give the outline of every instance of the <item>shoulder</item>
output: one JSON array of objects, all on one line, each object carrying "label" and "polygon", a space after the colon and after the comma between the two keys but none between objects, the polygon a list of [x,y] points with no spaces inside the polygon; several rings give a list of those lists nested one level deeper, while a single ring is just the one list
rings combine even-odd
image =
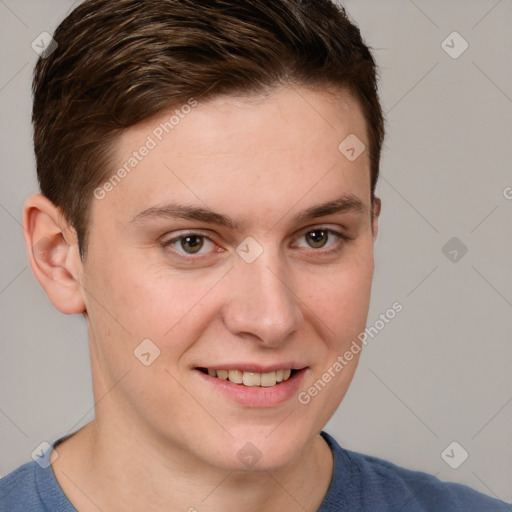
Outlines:
[{"label": "shoulder", "polygon": [[512,509],[501,501],[481,493],[465,485],[453,482],[443,482],[433,475],[425,472],[410,470],[378,458],[349,451],[348,458],[359,468],[361,476],[369,477],[368,487],[373,488],[377,497],[381,497],[387,502],[402,506],[406,510],[413,510],[424,511],[431,510],[457,512],[485,511],[489,512],[508,511]]},{"label": "shoulder", "polygon": [[76,512],[62,491],[56,480],[51,467],[42,468],[35,462],[28,462],[0,479],[0,512],[45,512],[49,511],[56,512]]},{"label": "shoulder", "polygon": [[[331,437],[322,433],[332,450],[335,462],[333,478],[326,499],[341,499],[343,503],[351,507],[359,507],[363,510],[383,511],[402,510],[410,512],[442,511],[459,512],[473,512],[485,510],[487,512],[510,512],[512,507],[501,501],[481,493],[467,486],[452,482],[443,482],[433,475],[419,471],[409,470],[382,459],[344,449]],[[321,510],[329,511],[328,507]]]},{"label": "shoulder", "polygon": [[44,505],[40,502],[37,490],[35,466],[36,462],[31,462],[23,465],[0,479],[0,512],[24,510],[44,510]]}]

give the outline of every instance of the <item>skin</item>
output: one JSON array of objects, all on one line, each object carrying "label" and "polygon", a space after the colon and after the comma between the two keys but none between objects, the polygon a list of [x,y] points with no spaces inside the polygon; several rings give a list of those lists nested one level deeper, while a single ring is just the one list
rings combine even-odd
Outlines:
[{"label": "skin", "polygon": [[[368,147],[364,118],[356,100],[345,91],[284,87],[263,95],[242,98],[219,97],[198,104],[105,198],[92,200],[87,257],[80,261],[75,233],[55,206],[38,194],[27,199],[24,212],[25,236],[33,271],[57,309],[66,314],[86,313],[97,418],[57,448],[59,456],[52,466],[60,486],[78,510],[167,510],[230,511],[317,510],[327,492],[334,468],[331,451],[319,433],[343,399],[357,366],[358,354],[306,405],[299,403],[297,393],[309,389],[365,329],[374,264],[373,253],[380,203],[376,198],[372,214],[368,150],[351,162],[337,148],[349,134],[355,134]],[[263,365],[291,361],[306,368],[296,393],[283,403],[270,407],[242,406],[204,382],[196,367],[222,368],[226,363],[243,361]],[[200,221],[165,217],[131,219],[149,208],[176,201],[209,208],[241,222],[237,230]],[[115,164],[120,167],[170,113],[164,113],[124,132],[115,146]],[[294,219],[299,212],[341,196],[357,197],[362,208],[302,221]],[[210,237],[190,262],[176,255],[188,255],[180,242],[164,246],[186,230]],[[132,352],[146,338],[160,349],[160,356],[147,367]],[[250,265],[235,250],[250,235],[264,250]],[[323,227],[348,235],[348,242],[329,234],[324,247],[311,247],[311,232]],[[250,468],[236,455],[250,441],[262,457]]]}]

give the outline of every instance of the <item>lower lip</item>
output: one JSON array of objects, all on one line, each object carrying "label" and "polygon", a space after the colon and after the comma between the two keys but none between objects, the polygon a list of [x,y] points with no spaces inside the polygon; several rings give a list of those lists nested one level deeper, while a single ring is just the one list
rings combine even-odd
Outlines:
[{"label": "lower lip", "polygon": [[246,407],[255,408],[268,408],[277,406],[296,396],[298,388],[307,368],[295,372],[295,374],[286,381],[280,383],[269,387],[255,386],[251,387],[240,384],[235,384],[228,380],[223,380],[206,374],[199,370],[195,370],[204,380],[206,384],[211,386],[217,391],[226,395],[237,403]]}]

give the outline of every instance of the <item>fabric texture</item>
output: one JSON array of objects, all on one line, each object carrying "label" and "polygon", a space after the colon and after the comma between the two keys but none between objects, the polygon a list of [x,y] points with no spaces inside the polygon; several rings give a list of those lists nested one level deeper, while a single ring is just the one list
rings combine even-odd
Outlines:
[{"label": "fabric texture", "polygon": [[[334,468],[332,481],[319,512],[477,512],[512,512],[512,505],[478,492],[464,485],[444,482],[427,473],[405,469],[385,460],[344,449],[326,432],[321,433],[334,454]],[[0,512],[77,512],[60,488],[49,462],[50,448],[40,462],[27,463],[0,479]],[[65,438],[56,441],[55,446]]]}]

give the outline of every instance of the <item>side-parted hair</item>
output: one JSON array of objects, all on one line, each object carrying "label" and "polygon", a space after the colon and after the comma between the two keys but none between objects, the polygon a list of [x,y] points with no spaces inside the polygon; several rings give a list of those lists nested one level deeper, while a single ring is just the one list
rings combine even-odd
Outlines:
[{"label": "side-parted hair", "polygon": [[333,87],[351,92],[358,101],[365,117],[369,147],[372,199],[379,172],[380,154],[384,136],[384,120],[378,96],[376,64],[357,27],[349,19],[344,9],[329,0],[87,0],[74,9],[59,25],[53,36],[58,46],[51,54],[39,58],[34,72],[32,121],[34,126],[34,145],[40,191],[60,209],[77,234],[81,257],[86,257],[87,229],[94,189],[114,172],[112,159],[114,143],[122,131],[162,112],[187,103],[192,98],[203,100],[221,95],[246,95],[268,91],[280,85]]}]

